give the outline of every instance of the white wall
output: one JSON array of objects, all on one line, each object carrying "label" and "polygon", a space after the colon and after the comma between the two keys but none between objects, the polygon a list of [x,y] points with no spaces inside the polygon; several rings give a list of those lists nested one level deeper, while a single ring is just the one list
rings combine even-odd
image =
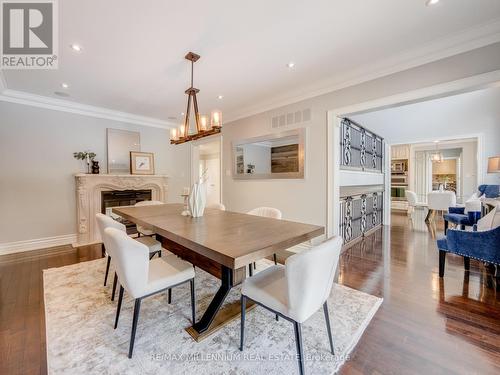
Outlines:
[{"label": "white wall", "polygon": [[82,162],[74,159],[72,154],[76,151],[90,150],[96,152],[101,166],[101,172],[106,172],[106,128],[113,128],[137,131],[141,132],[141,150],[154,152],[156,173],[170,175],[168,198],[170,202],[181,201],[179,196],[183,186],[189,186],[189,150],[187,145],[170,146],[169,141],[169,134],[167,130],[128,124],[17,104],[0,102],[0,244],[4,243],[72,234],[76,233],[76,212],[74,179],[73,174],[86,171]]},{"label": "white wall", "polygon": [[[479,183],[500,183],[498,175],[486,173],[487,157],[500,154],[500,86],[486,89],[429,101],[353,116],[354,119],[385,138],[388,143],[393,144],[405,143],[426,142],[436,139],[451,139],[459,137],[464,137],[474,134],[482,134],[483,145],[480,157],[480,161],[482,168],[482,175],[478,177]],[[468,156],[463,160],[467,165],[472,157]]]},{"label": "white wall", "polygon": [[[232,122],[223,128],[224,149],[223,162],[224,170],[223,203],[231,210],[243,212],[258,206],[274,206],[283,211],[284,218],[322,225],[326,225],[327,215],[327,111],[334,109],[452,81],[479,74],[497,70],[500,65],[500,44],[496,44],[375,80],[262,113]],[[236,180],[231,177],[231,143],[236,140],[260,136],[274,132],[271,126],[271,117],[301,110],[311,108],[312,120],[305,125],[309,128],[306,141],[306,178],[302,180]],[[293,126],[278,129],[281,131],[293,128]]]}]

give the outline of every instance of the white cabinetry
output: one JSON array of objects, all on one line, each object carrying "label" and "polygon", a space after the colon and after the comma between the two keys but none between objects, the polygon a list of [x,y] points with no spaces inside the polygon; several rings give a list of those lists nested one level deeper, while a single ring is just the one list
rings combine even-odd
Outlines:
[{"label": "white cabinetry", "polygon": [[391,159],[409,159],[410,157],[410,150],[409,145],[394,145],[396,146],[391,146]]}]

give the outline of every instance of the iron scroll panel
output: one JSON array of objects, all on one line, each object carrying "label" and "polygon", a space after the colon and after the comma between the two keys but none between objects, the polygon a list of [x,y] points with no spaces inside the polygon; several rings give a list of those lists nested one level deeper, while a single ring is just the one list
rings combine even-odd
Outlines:
[{"label": "iron scroll panel", "polygon": [[370,193],[345,197],[340,199],[340,226],[339,231],[344,240],[344,245],[363,236],[374,228],[382,224],[383,216],[383,192],[374,192]]},{"label": "iron scroll panel", "polygon": [[384,159],[384,153],[383,138],[371,132],[348,118],[341,119],[340,140],[341,149],[340,166],[341,169],[368,171],[383,173],[384,169],[383,161]]}]

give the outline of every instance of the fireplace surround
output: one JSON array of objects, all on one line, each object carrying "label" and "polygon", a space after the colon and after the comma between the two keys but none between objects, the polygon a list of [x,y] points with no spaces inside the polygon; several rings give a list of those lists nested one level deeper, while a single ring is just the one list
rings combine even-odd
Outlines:
[{"label": "fireplace surround", "polygon": [[[162,175],[149,175],[145,176],[131,175],[107,174],[76,174],[75,179],[77,214],[77,242],[73,246],[81,246],[101,242],[100,236],[98,232],[95,215],[103,210],[102,202],[103,192],[110,192],[115,191],[119,192],[132,191],[137,191],[138,193],[136,201],[144,200],[145,196],[140,194],[145,192],[150,191],[150,196],[145,197],[167,203],[168,183],[168,176]],[[129,201],[133,204],[134,198]]]}]

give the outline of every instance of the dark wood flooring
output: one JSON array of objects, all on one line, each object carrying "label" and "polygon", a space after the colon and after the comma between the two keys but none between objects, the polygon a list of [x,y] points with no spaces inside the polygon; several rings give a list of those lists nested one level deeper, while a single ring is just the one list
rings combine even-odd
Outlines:
[{"label": "dark wood flooring", "polygon": [[[478,262],[471,261],[471,272],[465,273],[461,257],[448,256],[445,277],[438,278],[438,254],[435,244],[435,236],[442,233],[442,221],[428,228],[423,222],[423,213],[419,210],[412,221],[403,214],[392,214],[392,227],[382,229],[344,253],[340,260],[339,282],[346,285],[384,298],[384,302],[370,324],[350,358],[340,371],[344,374],[500,374],[500,290],[491,274]],[[102,255],[100,245],[74,249],[67,247],[51,249],[48,256],[46,250],[0,256],[0,374],[46,374],[45,331],[42,282],[42,270],[98,258]]]}]

